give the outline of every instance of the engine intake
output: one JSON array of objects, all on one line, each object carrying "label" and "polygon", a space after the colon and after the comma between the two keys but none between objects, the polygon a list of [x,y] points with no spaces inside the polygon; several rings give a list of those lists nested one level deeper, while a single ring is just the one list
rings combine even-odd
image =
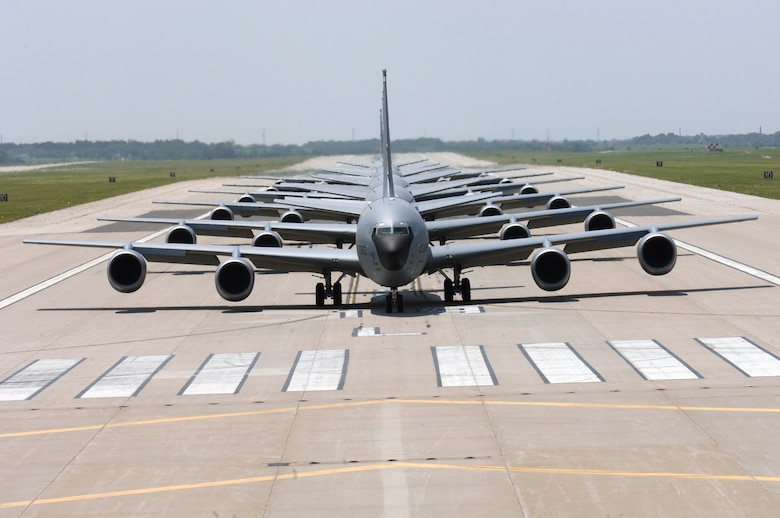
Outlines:
[{"label": "engine intake", "polygon": [[254,197],[247,193],[240,196],[237,200],[238,203],[254,203],[257,201]]},{"label": "engine intake", "polygon": [[279,248],[283,246],[283,241],[279,233],[272,231],[264,231],[259,233],[253,238],[252,245],[256,247],[279,247]]},{"label": "engine intake", "polygon": [[217,291],[222,298],[231,302],[237,302],[246,299],[252,291],[254,283],[254,269],[247,259],[234,257],[220,263],[216,270],[215,277],[215,282]]},{"label": "engine intake", "polygon": [[529,228],[525,224],[519,223],[508,223],[503,225],[499,233],[499,238],[502,240],[515,239],[528,238],[531,234]]},{"label": "engine intake", "polygon": [[500,207],[491,204],[487,204],[481,208],[478,213],[478,216],[483,217],[503,215],[503,212]]},{"label": "engine intake", "polygon": [[286,212],[281,216],[280,221],[287,223],[303,223],[304,219],[300,212],[295,210],[291,210]]},{"label": "engine intake", "polygon": [[539,287],[546,291],[557,291],[564,287],[568,282],[571,270],[569,257],[561,250],[556,248],[548,247],[537,251],[534,255],[531,261],[531,272],[534,280]]},{"label": "engine intake", "polygon": [[196,244],[197,238],[195,231],[190,227],[186,225],[178,225],[170,228],[166,235],[166,242],[169,243]]},{"label": "engine intake", "polygon": [[553,209],[564,209],[572,207],[570,203],[566,198],[562,196],[556,195],[549,199],[546,205],[548,210]]},{"label": "engine intake", "polygon": [[649,275],[663,275],[672,270],[676,262],[677,253],[676,246],[673,239],[663,233],[655,232],[645,236],[637,243],[637,256],[641,266]]},{"label": "engine intake", "polygon": [[137,291],[144,283],[147,270],[146,261],[142,255],[134,250],[126,250],[122,249],[115,252],[109,260],[107,270],[107,274],[110,285],[116,290],[123,293],[129,293]]},{"label": "engine intake", "polygon": [[584,223],[586,231],[613,229],[615,228],[615,221],[613,216],[607,212],[598,210],[593,212],[587,216]]},{"label": "engine intake", "polygon": [[525,184],[519,192],[521,195],[534,194],[538,194],[539,192],[538,190],[535,186],[530,184]]},{"label": "engine intake", "polygon": [[227,207],[222,206],[214,208],[211,212],[210,217],[211,220],[217,220],[221,221],[232,220],[234,219],[233,211]]}]

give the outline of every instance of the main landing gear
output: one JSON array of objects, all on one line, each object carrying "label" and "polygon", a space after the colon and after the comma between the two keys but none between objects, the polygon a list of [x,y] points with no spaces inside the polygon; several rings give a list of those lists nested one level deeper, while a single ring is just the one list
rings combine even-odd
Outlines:
[{"label": "main landing gear", "polygon": [[461,278],[461,268],[457,265],[454,269],[453,275],[454,279],[452,280],[445,275],[444,287],[444,296],[445,302],[452,302],[456,293],[460,294],[463,301],[467,302],[471,300],[471,288],[469,278]]},{"label": "main landing gear", "polygon": [[334,283],[331,282],[331,275],[329,271],[324,273],[325,283],[317,283],[315,287],[315,304],[318,306],[324,306],[326,298],[332,298],[334,306],[339,306],[343,304],[342,287],[340,279]]}]

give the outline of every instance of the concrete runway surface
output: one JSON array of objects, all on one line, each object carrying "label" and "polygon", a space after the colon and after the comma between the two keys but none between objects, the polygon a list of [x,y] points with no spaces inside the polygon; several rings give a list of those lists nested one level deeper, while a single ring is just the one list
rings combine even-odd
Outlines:
[{"label": "concrete runway surface", "polygon": [[[381,289],[366,279],[344,280],[346,306],[315,307],[313,275],[258,273],[253,294],[241,304],[228,303],[217,296],[210,268],[150,263],[146,284],[134,294],[117,293],[107,283],[104,260],[62,278],[57,277],[106,254],[105,250],[23,245],[23,237],[136,240],[160,228],[96,222],[96,215],[199,214],[204,211],[150,204],[153,199],[214,199],[220,196],[185,192],[187,188],[217,188],[226,178],[179,184],[0,225],[0,417],[0,518],[15,516],[528,516],[772,516],[780,514],[780,291],[780,202],[597,170],[539,166],[561,177],[582,173],[586,178],[560,188],[623,184],[625,190],[574,198],[575,204],[679,195],[683,202],[614,212],[622,220],[637,224],[738,215],[759,215],[758,221],[669,232],[674,238],[698,248],[680,248],[676,268],[666,276],[652,278],[642,271],[631,248],[572,256],[572,281],[558,293],[538,290],[525,264],[471,270],[472,302],[444,304],[441,276],[427,276],[405,290],[406,314],[385,314]],[[202,238],[201,242],[229,242],[219,238]]]}]

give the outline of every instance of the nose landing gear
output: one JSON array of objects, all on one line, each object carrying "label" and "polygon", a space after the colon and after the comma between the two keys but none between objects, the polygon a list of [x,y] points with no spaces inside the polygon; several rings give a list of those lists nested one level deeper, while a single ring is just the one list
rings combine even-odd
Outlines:
[{"label": "nose landing gear", "polygon": [[467,302],[471,300],[471,288],[469,278],[461,278],[461,268],[457,265],[454,269],[453,274],[454,280],[452,280],[441,271],[442,275],[445,275],[444,287],[444,296],[445,302],[452,302],[456,293],[460,294],[463,301]]}]

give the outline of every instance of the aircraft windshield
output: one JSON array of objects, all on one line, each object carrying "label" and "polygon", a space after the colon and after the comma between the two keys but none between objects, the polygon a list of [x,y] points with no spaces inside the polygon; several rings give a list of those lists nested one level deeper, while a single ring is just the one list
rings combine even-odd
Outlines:
[{"label": "aircraft windshield", "polygon": [[406,235],[410,234],[410,230],[408,226],[377,226],[374,231],[375,235]]}]

